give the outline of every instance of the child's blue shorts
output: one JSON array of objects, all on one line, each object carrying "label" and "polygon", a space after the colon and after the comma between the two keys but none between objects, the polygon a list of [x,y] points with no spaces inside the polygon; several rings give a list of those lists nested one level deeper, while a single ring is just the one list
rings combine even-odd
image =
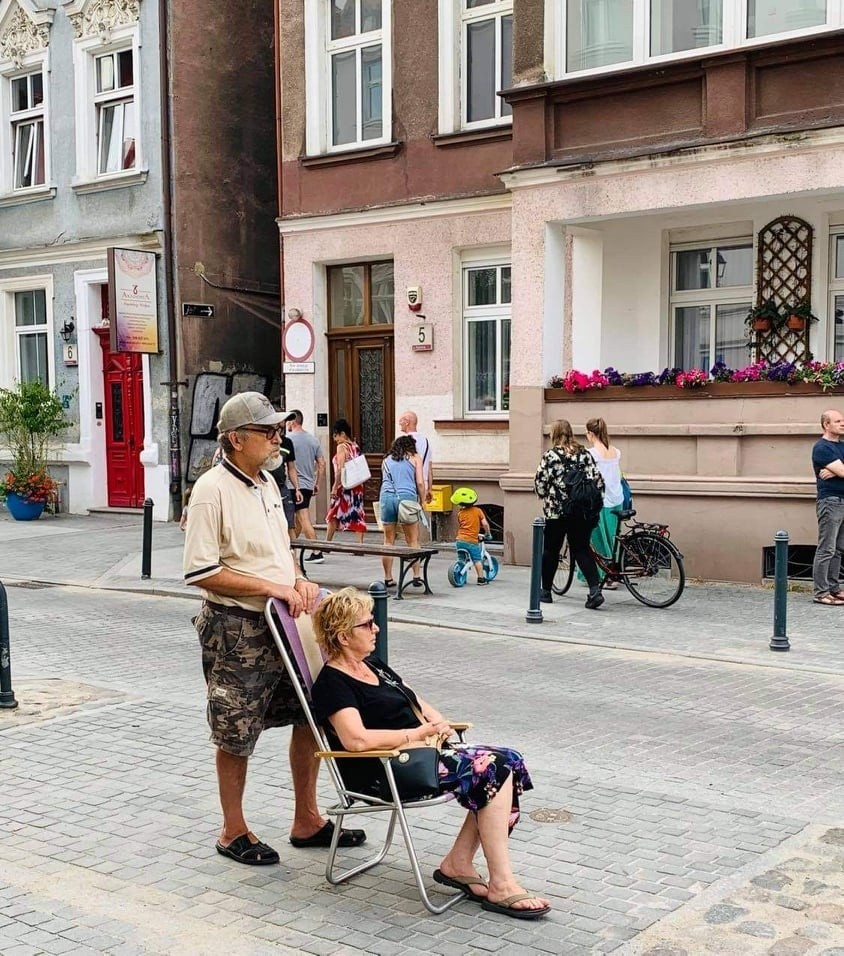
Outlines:
[{"label": "child's blue shorts", "polygon": [[479,544],[461,540],[457,540],[455,543],[455,549],[459,551],[462,550],[468,552],[472,561],[477,562],[481,561],[482,557],[482,550]]}]

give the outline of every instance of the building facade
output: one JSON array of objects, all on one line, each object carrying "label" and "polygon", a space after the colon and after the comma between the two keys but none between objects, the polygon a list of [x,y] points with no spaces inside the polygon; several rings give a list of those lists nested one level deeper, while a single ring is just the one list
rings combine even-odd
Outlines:
[{"label": "building facade", "polygon": [[[413,407],[434,442],[437,480],[476,484],[483,502],[503,506],[506,558],[524,564],[529,558],[530,523],[538,511],[531,481],[553,419],[565,416],[580,431],[594,413],[607,418],[643,518],[669,522],[694,576],[758,581],[765,547],[779,526],[788,526],[794,542],[814,542],[814,486],[807,459],[821,411],[832,399],[813,389],[714,390],[590,395],[575,398],[546,388],[553,374],[611,366],[625,372],[747,364],[752,354],[837,360],[844,349],[838,318],[844,311],[844,93],[838,79],[844,47],[841,5],[819,0],[721,0],[684,7],[664,0],[433,0],[408,5],[364,0],[290,0],[280,6],[281,210],[285,306],[314,327],[313,373],[286,376],[288,402],[316,418],[345,413],[373,456],[384,451],[398,408]],[[804,338],[750,339],[743,323],[749,308],[773,292],[805,300],[818,318]],[[407,308],[407,289],[421,288],[421,313]],[[431,351],[415,350],[420,334]]]},{"label": "building facade", "polygon": [[[277,205],[274,121],[273,16],[271,6],[255,1],[224,8],[199,1],[176,5],[143,0],[69,0],[50,4],[19,0],[0,1],[0,387],[38,377],[58,392],[73,423],[51,469],[60,484],[60,509],[78,513],[101,507],[138,507],[152,497],[156,518],[165,519],[179,511],[183,483],[213,436],[218,406],[237,387],[279,387],[278,254],[274,221]],[[147,354],[112,351],[109,339],[109,283],[107,249],[115,247],[155,254],[158,350]],[[243,99],[237,111],[229,107],[235,89]]]}]

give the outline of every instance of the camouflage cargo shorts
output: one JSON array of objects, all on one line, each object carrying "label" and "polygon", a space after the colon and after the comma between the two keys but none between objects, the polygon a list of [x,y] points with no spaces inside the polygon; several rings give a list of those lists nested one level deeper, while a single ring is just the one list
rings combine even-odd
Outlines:
[{"label": "camouflage cargo shorts", "polygon": [[305,718],[264,618],[257,620],[217,610],[204,604],[194,621],[202,651],[202,666],[207,685],[207,717],[211,732],[211,741],[223,751],[239,756],[250,756],[262,731],[267,728],[306,723]]}]

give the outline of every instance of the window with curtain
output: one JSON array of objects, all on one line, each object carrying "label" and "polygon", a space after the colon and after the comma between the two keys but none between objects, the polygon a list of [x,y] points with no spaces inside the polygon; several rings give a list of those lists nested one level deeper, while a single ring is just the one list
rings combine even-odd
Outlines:
[{"label": "window with curtain", "polygon": [[714,362],[723,362],[731,368],[740,367],[748,363],[747,338],[744,321],[753,300],[753,245],[751,239],[709,246],[676,250],[671,253],[671,272],[672,280],[670,304],[672,318],[673,356],[670,364],[686,369],[697,368],[708,372]]},{"label": "window with curtain", "polygon": [[511,302],[511,268],[509,264],[473,264],[463,268],[464,386],[465,408],[467,412],[500,412],[509,409]]},{"label": "window with curtain", "polygon": [[838,0],[557,0],[562,31],[564,73],[617,68],[647,63],[652,58],[679,57],[708,48],[735,48],[770,38],[844,28],[844,5]]},{"label": "window with curtain", "polygon": [[833,234],[830,238],[831,265],[830,276],[831,323],[833,327],[833,355],[836,362],[844,361],[844,234]]}]

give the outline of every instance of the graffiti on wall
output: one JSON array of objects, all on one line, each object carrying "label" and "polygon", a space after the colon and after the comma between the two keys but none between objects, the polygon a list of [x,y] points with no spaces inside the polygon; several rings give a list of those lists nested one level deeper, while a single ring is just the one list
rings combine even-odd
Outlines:
[{"label": "graffiti on wall", "polygon": [[195,377],[190,421],[189,452],[186,482],[192,483],[211,466],[212,458],[217,445],[216,427],[220,408],[232,394],[248,391],[257,391],[268,396],[272,382],[270,377],[250,372],[229,373],[200,373]]}]

